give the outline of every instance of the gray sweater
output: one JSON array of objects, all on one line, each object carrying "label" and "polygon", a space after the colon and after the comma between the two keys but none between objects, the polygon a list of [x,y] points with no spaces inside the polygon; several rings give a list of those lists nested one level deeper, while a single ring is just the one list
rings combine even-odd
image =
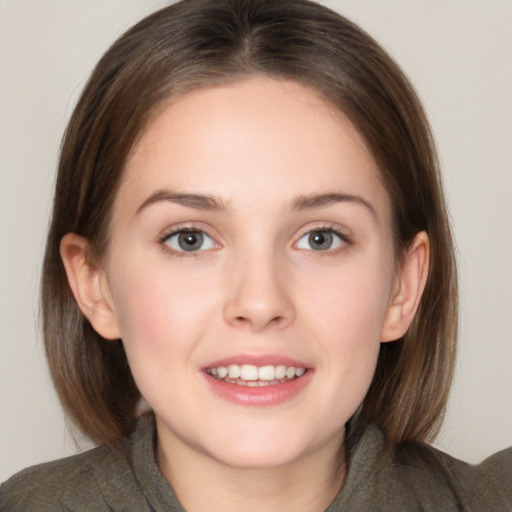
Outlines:
[{"label": "gray sweater", "polygon": [[[354,441],[350,451],[350,466],[344,486],[326,512],[397,511],[449,512],[454,511],[491,512],[512,512],[512,448],[498,453],[476,467],[457,460],[431,447],[414,443],[402,446],[393,452],[383,451],[384,437],[378,426],[369,423]],[[76,512],[129,511],[180,512],[184,511],[170,486],[158,469],[154,455],[154,424],[150,417],[140,419],[133,435],[113,448],[100,447],[72,457],[36,466],[22,471],[0,486],[0,512],[42,512],[59,511]]]}]

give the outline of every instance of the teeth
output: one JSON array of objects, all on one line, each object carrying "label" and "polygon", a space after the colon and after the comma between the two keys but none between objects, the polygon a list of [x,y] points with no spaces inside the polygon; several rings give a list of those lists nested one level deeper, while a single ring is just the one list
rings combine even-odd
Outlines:
[{"label": "teeth", "polygon": [[[228,369],[228,372],[229,378],[234,379],[240,378],[241,374],[241,370],[239,366],[237,365],[229,365],[227,371]],[[246,380],[248,379],[243,379]]]},{"label": "teeth", "polygon": [[269,381],[274,379],[275,377],[275,371],[273,366],[263,366],[258,369],[258,379],[261,380]]},{"label": "teeth", "polygon": [[296,368],[294,367],[289,367],[286,372],[286,377],[290,379],[292,379],[295,375]]},{"label": "teeth", "polygon": [[275,378],[277,379],[281,379],[285,377],[287,368],[285,365],[279,365],[275,367]]},{"label": "teeth", "polygon": [[298,377],[302,376],[305,372],[305,369],[303,368],[297,368],[295,372],[296,376]]},{"label": "teeth", "polygon": [[214,368],[208,368],[207,373],[221,380],[227,379],[234,381],[238,384],[252,387],[276,384],[284,379],[291,380],[297,377],[303,376],[307,369],[301,367],[297,368],[292,366],[288,367],[284,365],[269,365],[258,367],[253,365],[246,364],[242,365],[230,365],[226,367],[221,366]]},{"label": "teeth", "polygon": [[254,381],[258,380],[258,369],[256,366],[250,365],[242,365],[240,368],[240,378],[243,380],[250,381]]}]

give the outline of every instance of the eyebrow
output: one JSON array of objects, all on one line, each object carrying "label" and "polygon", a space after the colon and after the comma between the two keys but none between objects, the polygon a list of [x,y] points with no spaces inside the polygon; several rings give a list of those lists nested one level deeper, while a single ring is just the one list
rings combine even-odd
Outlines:
[{"label": "eyebrow", "polygon": [[351,194],[336,192],[329,192],[327,193],[305,195],[301,195],[294,199],[291,205],[291,211],[300,211],[309,209],[324,208],[340,202],[349,202],[358,204],[364,206],[374,217],[378,217],[376,211],[369,201],[360,196]]},{"label": "eyebrow", "polygon": [[227,209],[227,204],[214,196],[206,194],[186,193],[175,192],[167,190],[159,190],[148,197],[138,208],[136,213],[138,214],[149,206],[158,202],[166,201],[187,207],[202,210],[223,211]]},{"label": "eyebrow", "polygon": [[[170,202],[183,206],[200,210],[213,211],[226,211],[228,208],[226,202],[213,195],[183,192],[176,192],[168,190],[158,190],[149,196],[139,207],[136,212],[136,215],[151,205],[160,202]],[[367,200],[360,196],[356,195],[338,192],[329,192],[316,194],[300,195],[291,201],[290,211],[300,211],[327,207],[340,202],[349,202],[358,204],[363,206],[376,218],[377,214],[374,208]]]}]

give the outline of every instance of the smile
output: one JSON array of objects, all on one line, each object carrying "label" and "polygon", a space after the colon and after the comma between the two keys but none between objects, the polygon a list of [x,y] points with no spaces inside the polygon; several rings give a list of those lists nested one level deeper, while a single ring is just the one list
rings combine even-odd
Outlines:
[{"label": "smile", "polygon": [[216,379],[225,382],[242,386],[257,387],[270,386],[288,382],[298,378],[306,373],[306,369],[301,367],[288,366],[284,365],[273,365],[257,366],[248,364],[238,365],[235,364],[227,366],[222,366],[206,368],[205,372]]}]

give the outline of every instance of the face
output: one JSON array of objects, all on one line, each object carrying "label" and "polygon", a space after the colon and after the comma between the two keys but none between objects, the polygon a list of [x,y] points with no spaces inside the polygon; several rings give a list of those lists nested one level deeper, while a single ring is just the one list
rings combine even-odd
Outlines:
[{"label": "face", "polygon": [[392,241],[390,203],[375,162],[354,126],[311,89],[290,81],[256,78],[237,83],[190,93],[166,105],[131,153],[114,207],[109,252],[103,266],[106,292],[132,371],[141,393],[156,413],[159,442],[235,468],[285,466],[340,445],[346,423],[362,401],[372,380],[381,341],[387,340],[386,323],[397,282]]}]

